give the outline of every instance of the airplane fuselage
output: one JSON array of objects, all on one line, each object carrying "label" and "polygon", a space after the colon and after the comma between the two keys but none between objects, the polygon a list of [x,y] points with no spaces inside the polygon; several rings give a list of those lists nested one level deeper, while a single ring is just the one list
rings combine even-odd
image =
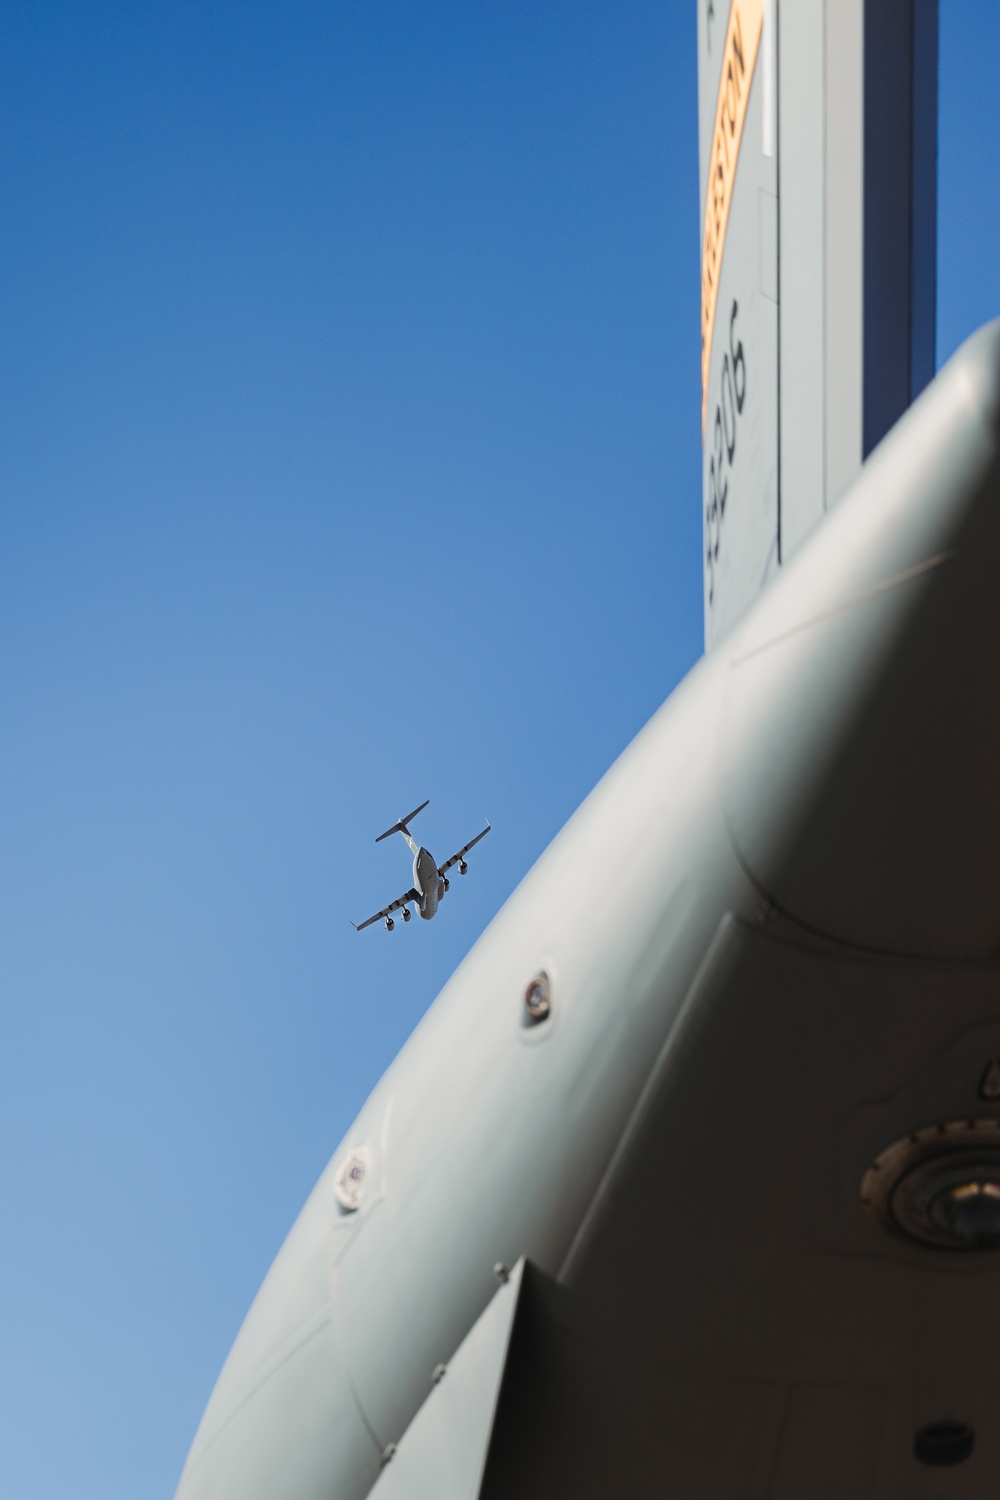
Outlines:
[{"label": "airplane fuselage", "polygon": [[413,861],[413,886],[420,894],[419,913],[422,918],[429,919],[435,915],[443,892],[443,881],[439,874],[435,859],[426,848],[420,846],[415,849]]},{"label": "airplane fuselage", "polygon": [[[1000,1269],[1000,1248],[955,1254],[883,1227],[865,1205],[860,1186],[890,1144],[982,1117],[1000,1131],[1000,1108],[979,1082],[1000,1049],[999,717],[991,691],[1000,658],[1000,602],[992,585],[1000,555],[1000,324],[972,342],[872,459],[861,482],[718,652],[700,663],[610,771],[491,924],[378,1086],[311,1195],[255,1300],[206,1412],[178,1492],[179,1500],[362,1500],[366,1495],[479,1494],[480,1489],[406,1488],[406,1465],[443,1409],[465,1392],[458,1357],[511,1267],[525,1259],[548,1279],[532,1314],[540,1361],[508,1388],[525,1402],[490,1453],[495,1494],[541,1497],[663,1493],[731,1500],[750,1494],[906,1497],[915,1492],[914,1432],[961,1421],[978,1435],[964,1496],[992,1494],[1000,1365],[1000,1307],[987,1290]],[[414,885],[429,916],[441,898],[431,855],[414,848]],[[591,898],[594,851],[617,873],[596,910]],[[539,1021],[528,1004],[541,977],[552,1002]],[[455,1456],[455,1430],[441,1428],[440,1463]]]}]

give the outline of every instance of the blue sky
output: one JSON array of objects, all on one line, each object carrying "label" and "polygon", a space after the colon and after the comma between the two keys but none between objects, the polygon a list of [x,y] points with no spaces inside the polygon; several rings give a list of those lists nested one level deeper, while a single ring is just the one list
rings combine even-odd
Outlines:
[{"label": "blue sky", "polygon": [[[4,731],[0,738],[0,1183],[0,1493],[23,1498],[170,1496],[205,1400],[249,1301],[315,1178],[384,1068],[471,943],[587,791],[701,653],[695,7],[692,3],[432,3],[48,4],[7,4],[0,39],[0,349],[0,666]],[[939,354],[1000,309],[1000,191],[992,61],[1000,47],[996,6],[942,0]],[[491,817],[495,830],[437,922],[355,936],[349,926],[409,883],[404,848],[372,836],[426,796],[419,833],[442,858]]]}]

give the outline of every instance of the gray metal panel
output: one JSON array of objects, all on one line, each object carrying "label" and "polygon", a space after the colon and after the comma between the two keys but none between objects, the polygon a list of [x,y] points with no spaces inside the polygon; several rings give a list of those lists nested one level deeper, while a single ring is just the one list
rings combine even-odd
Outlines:
[{"label": "gray metal panel", "polygon": [[910,397],[913,401],[929,382],[935,373],[936,297],[938,63],[938,0],[914,0],[912,57],[913,77],[912,202],[911,269],[912,307]]},{"label": "gray metal panel", "polygon": [[865,8],[864,311],[864,454],[871,452],[931,376],[934,363],[937,96],[937,0],[869,0]]},{"label": "gray metal panel", "polygon": [[797,1382],[788,1390],[768,1500],[800,1500],[805,1493],[813,1500],[841,1500],[848,1496],[863,1496],[870,1491],[886,1417],[887,1391],[875,1385],[822,1382]]},{"label": "gray metal panel", "polygon": [[507,1284],[501,1286],[470,1331],[391,1455],[391,1459],[371,1493],[372,1500],[474,1500],[479,1493],[523,1277],[523,1260],[514,1269]]},{"label": "gray metal panel", "polygon": [[866,7],[865,150],[865,386],[864,449],[867,456],[906,408],[910,397],[910,242],[911,12],[911,0],[882,1]]},{"label": "gray metal panel", "polygon": [[[764,45],[758,72],[777,93],[777,141],[774,214],[760,218],[756,245],[747,233],[746,185],[763,186],[753,129],[744,131],[721,267],[703,439],[706,548],[705,631],[707,649],[715,645],[777,570],[761,564],[771,532],[768,507],[777,507],[777,563],[785,563],[855,480],[863,461],[928,381],[934,368],[936,217],[937,0],[767,0],[765,35],[777,41],[777,65]],[[726,484],[711,482],[713,457],[719,470],[717,437],[712,420],[723,358],[722,322],[734,294],[755,276],[760,294],[775,303],[776,352],[769,356],[767,330],[752,310],[751,346],[757,377],[772,386],[778,449],[772,466],[763,460],[760,442],[752,472],[733,473],[739,518],[730,520]],[[719,86],[718,57],[705,56],[706,18],[699,10],[699,94],[703,225],[712,181],[712,104]],[[766,139],[772,110],[755,101]],[[777,226],[777,249],[770,251],[771,219]]]},{"label": "gray metal panel", "polygon": [[[923,968],[806,948],[802,933],[776,934],[733,922],[724,924],[677,1033],[664,1052],[571,1278],[575,1320],[602,1349],[619,1464],[616,1486],[586,1485],[596,1457],[567,1456],[585,1482],[564,1492],[578,1497],[621,1493],[740,1500],[750,1497],[906,1500],[943,1494],[986,1500],[995,1493],[1000,1431],[996,1417],[1000,1320],[992,1287],[998,1259],[977,1268],[877,1230],[860,1207],[858,1187],[865,1166],[881,1145],[920,1123],[973,1109],[982,1062],[1000,1048],[997,967]],[[924,1470],[913,1459],[913,1435],[919,1424],[948,1413],[976,1427],[977,1456],[940,1486],[940,1471]],[[560,1491],[533,1485],[528,1464],[520,1500]]]},{"label": "gray metal panel", "polygon": [[1000,322],[970,340],[869,460],[850,495],[734,642],[724,727],[727,820],[743,864],[777,907],[811,930],[869,950],[948,959],[984,959],[1000,951],[1000,910],[981,858],[1000,832],[1000,708],[991,684],[1000,613],[994,579],[1000,543]]},{"label": "gray metal panel", "polygon": [[[749,607],[778,565],[778,186],[774,134],[774,6],[757,2],[740,6],[742,53],[747,63],[748,89],[741,133],[735,130],[735,167],[724,247],[717,271],[717,298],[707,371],[703,455],[703,497],[706,645],[711,648]],[[751,73],[751,45],[756,51]],[[727,136],[726,150],[734,150]]]},{"label": "gray metal panel", "polygon": [[356,1406],[338,1339],[331,1305],[330,1252],[338,1234],[353,1222],[352,1215],[340,1215],[333,1187],[335,1161],[323,1173],[256,1296],[219,1378],[200,1425],[177,1490],[177,1500],[273,1500],[276,1495],[308,1498],[324,1492],[327,1476],[334,1469],[346,1493],[364,1495],[377,1475],[378,1450]]},{"label": "gray metal panel", "polygon": [[825,153],[825,372],[824,507],[828,508],[840,498],[857,476],[862,460],[862,381],[863,335],[862,313],[864,0],[837,0],[826,5],[825,25],[826,45],[825,72],[826,108]]},{"label": "gray metal panel", "polygon": [[780,420],[781,560],[786,561],[823,516],[825,488],[824,420],[825,404],[825,340],[824,295],[825,261],[824,0],[786,0],[780,7],[779,39],[780,287],[781,308],[780,331],[781,408]]}]

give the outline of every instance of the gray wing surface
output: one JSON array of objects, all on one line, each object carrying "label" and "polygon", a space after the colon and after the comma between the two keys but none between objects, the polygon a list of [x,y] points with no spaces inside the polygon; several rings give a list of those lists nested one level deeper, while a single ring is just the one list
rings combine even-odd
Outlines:
[{"label": "gray wing surface", "polygon": [[438,874],[443,875],[464,857],[491,829],[491,825],[487,822],[486,827],[470,841],[439,867]]},{"label": "gray wing surface", "polygon": [[419,902],[420,896],[416,889],[412,888],[389,905],[360,924],[351,923],[356,931],[360,931],[378,921],[383,919],[409,902]]}]

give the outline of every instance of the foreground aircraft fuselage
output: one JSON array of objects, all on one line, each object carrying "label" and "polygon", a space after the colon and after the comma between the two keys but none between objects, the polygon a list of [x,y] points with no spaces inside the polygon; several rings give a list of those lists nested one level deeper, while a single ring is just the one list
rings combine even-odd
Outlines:
[{"label": "foreground aircraft fuselage", "polygon": [[[471,1496],[898,1497],[938,1493],[937,1463],[957,1463],[962,1496],[993,1494],[1000,1451],[1000,1239],[966,1234],[956,1203],[981,1207],[1000,1183],[1000,1101],[988,1082],[1000,1047],[1000,590],[1000,324],[971,339],[868,461],[852,491],[711,656],[701,661],[600,783],[486,931],[385,1076],[315,1188],[254,1302],[209,1403],[178,1490],[178,1500],[347,1500]],[[595,853],[619,874],[595,909],[590,884]],[[543,983],[549,1009],[524,1004]]]}]

